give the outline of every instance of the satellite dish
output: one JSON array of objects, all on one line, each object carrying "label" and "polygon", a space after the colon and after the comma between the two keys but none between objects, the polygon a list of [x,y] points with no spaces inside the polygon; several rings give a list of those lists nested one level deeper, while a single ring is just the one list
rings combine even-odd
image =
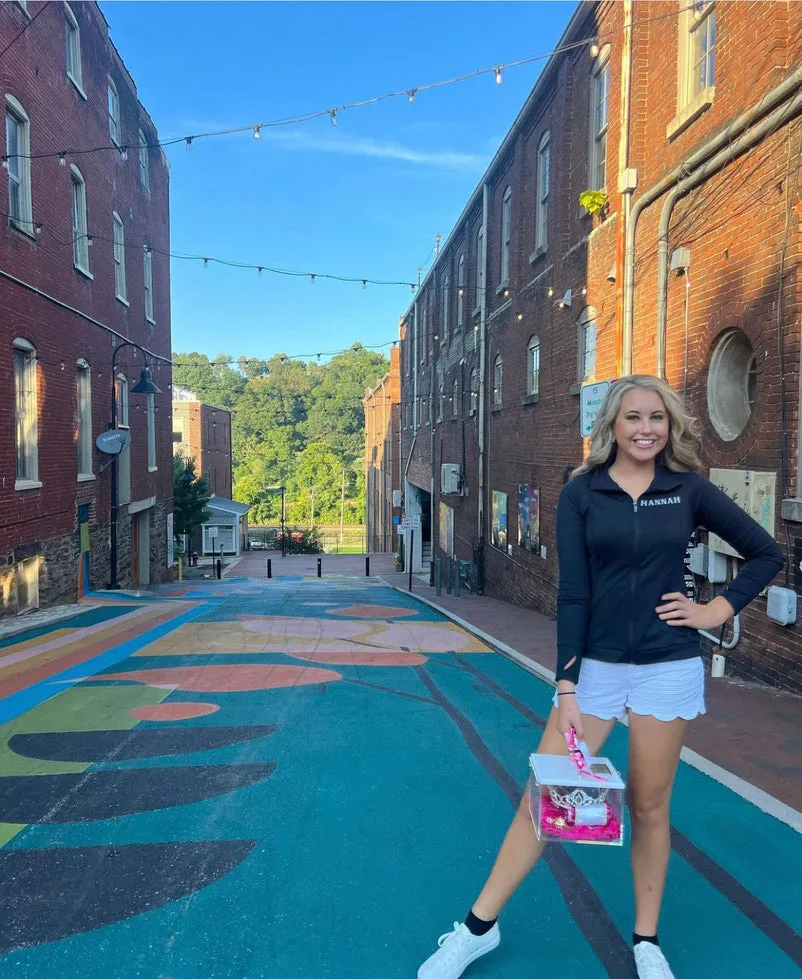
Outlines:
[{"label": "satellite dish", "polygon": [[96,439],[96,445],[99,451],[105,454],[113,455],[117,455],[130,444],[130,432],[123,429],[113,429],[101,433]]}]

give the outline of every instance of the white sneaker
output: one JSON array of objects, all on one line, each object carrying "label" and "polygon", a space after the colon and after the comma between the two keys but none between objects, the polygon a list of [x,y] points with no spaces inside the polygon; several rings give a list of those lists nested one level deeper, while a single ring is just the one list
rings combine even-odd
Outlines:
[{"label": "white sneaker", "polygon": [[649,942],[641,941],[634,946],[634,955],[638,979],[675,979],[674,975],[669,966],[659,946]]},{"label": "white sneaker", "polygon": [[472,962],[496,948],[500,942],[500,931],[496,922],[486,934],[479,936],[473,935],[464,923],[455,922],[453,931],[442,935],[438,941],[438,950],[423,963],[418,971],[418,979],[458,979]]}]

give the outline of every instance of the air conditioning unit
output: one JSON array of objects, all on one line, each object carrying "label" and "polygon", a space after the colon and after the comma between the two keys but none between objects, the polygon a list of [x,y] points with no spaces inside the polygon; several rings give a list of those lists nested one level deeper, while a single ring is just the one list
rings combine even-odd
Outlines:
[{"label": "air conditioning unit", "polygon": [[460,468],[458,464],[453,464],[445,463],[441,465],[440,485],[442,494],[460,494],[462,485],[462,476]]}]

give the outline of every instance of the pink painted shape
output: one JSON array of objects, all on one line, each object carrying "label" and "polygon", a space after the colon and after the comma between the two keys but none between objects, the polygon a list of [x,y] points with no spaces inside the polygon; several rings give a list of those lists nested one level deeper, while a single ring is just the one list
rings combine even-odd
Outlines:
[{"label": "pink painted shape", "polygon": [[333,665],[370,666],[414,666],[421,665],[427,662],[427,657],[418,653],[402,652],[353,652],[347,651],[330,653],[317,651],[309,654],[297,652],[288,653],[295,658],[315,662],[320,662]]},{"label": "pink painted shape", "polygon": [[370,605],[360,604],[342,608],[328,609],[326,614],[349,616],[355,618],[366,618],[381,619],[394,618],[418,615],[415,610],[383,605]]},{"label": "pink painted shape", "polygon": [[287,687],[331,682],[342,679],[341,674],[324,669],[275,664],[250,664],[230,666],[201,666],[138,670],[111,674],[102,674],[102,680],[133,681],[156,687],[201,692],[234,692]]},{"label": "pink painted shape", "polygon": [[129,715],[137,720],[152,721],[174,721],[185,720],[205,716],[220,710],[219,705],[199,702],[177,702],[143,706],[129,710]]}]

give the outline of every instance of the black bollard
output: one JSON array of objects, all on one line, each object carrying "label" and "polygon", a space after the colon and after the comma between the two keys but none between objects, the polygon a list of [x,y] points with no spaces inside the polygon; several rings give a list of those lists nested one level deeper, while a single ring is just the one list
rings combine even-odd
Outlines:
[{"label": "black bollard", "polygon": [[216,576],[219,581],[222,577],[222,562],[218,557],[216,564]]},{"label": "black bollard", "polygon": [[317,577],[320,578],[322,577],[322,560],[319,556],[317,559]]},{"label": "black bollard", "polygon": [[435,570],[434,580],[436,591],[436,595],[439,596],[441,595],[441,560],[438,556],[434,564]]},{"label": "black bollard", "polygon": [[412,571],[414,555],[414,530],[409,530],[409,567],[408,590],[412,591]]},{"label": "black bollard", "polygon": [[365,561],[365,571],[366,577],[370,577],[370,559],[369,555],[367,555]]},{"label": "black bollard", "polygon": [[272,578],[272,561],[269,557],[267,560],[267,578],[270,579]]}]

